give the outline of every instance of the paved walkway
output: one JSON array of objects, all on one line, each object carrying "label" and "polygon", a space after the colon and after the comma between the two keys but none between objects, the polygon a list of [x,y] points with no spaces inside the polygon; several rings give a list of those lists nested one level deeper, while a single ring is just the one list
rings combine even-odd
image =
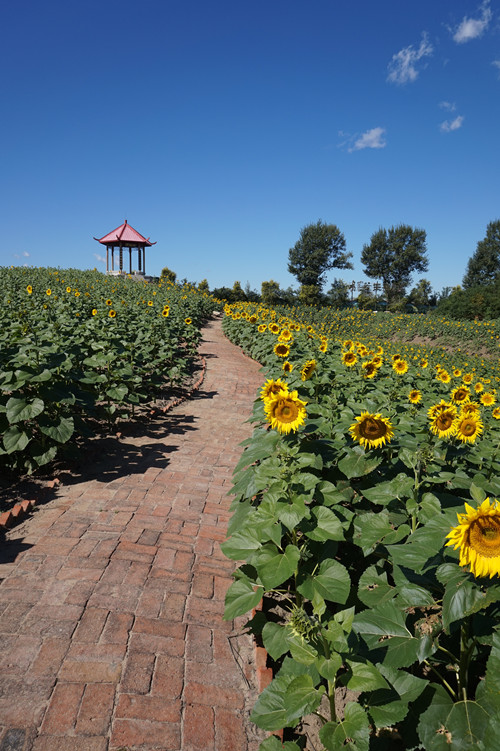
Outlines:
[{"label": "paved walkway", "polygon": [[253,676],[251,644],[248,636],[234,638],[239,628],[222,620],[224,598],[235,565],[220,554],[219,543],[225,538],[232,471],[242,452],[238,444],[252,433],[247,421],[261,377],[259,368],[223,337],[219,319],[207,325],[200,350],[207,362],[206,378],[197,396],[166,414],[164,434],[147,438],[147,447],[128,446],[126,437],[120,444],[125,463],[110,475],[58,488],[56,497],[6,536],[0,568],[0,747],[0,751],[243,751],[258,748],[258,731],[248,721],[248,695]]}]

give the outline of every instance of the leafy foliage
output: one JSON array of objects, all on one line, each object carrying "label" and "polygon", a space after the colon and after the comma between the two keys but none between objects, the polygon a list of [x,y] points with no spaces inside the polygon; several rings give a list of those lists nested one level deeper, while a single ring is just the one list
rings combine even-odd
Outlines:
[{"label": "leafy foliage", "polygon": [[318,222],[303,227],[300,232],[300,237],[296,244],[289,251],[288,271],[295,276],[301,285],[312,286],[319,290],[324,282],[326,271],[333,268],[353,268],[349,258],[353,255],[346,252],[345,238],[336,225],[327,224],[318,219]]}]

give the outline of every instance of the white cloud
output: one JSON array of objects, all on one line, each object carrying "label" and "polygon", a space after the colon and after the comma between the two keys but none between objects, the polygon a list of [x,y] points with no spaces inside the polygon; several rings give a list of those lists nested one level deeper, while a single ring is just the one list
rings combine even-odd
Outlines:
[{"label": "white cloud", "polygon": [[95,253],[93,254],[97,261],[101,263],[106,263],[106,258],[97,253]]},{"label": "white cloud", "polygon": [[29,253],[26,251],[24,251],[22,255],[25,257],[30,257],[30,253]]},{"label": "white cloud", "polygon": [[384,139],[385,129],[380,127],[376,127],[367,131],[357,138],[352,146],[348,148],[349,152],[360,150],[367,148],[383,148],[387,145]]},{"label": "white cloud", "polygon": [[464,17],[461,23],[455,28],[453,35],[453,40],[459,44],[464,43],[481,36],[488,26],[492,17],[492,12],[489,6],[489,0],[485,0],[479,8],[481,15],[479,18],[472,18]]},{"label": "white cloud", "polygon": [[440,130],[443,132],[449,132],[457,130],[461,127],[465,118],[459,115],[454,120],[450,121],[445,121],[440,124]]},{"label": "white cloud", "polygon": [[418,76],[418,72],[416,68],[416,64],[425,57],[431,56],[433,52],[433,46],[429,43],[426,32],[422,34],[422,40],[418,49],[415,49],[412,44],[402,49],[393,56],[388,66],[388,72],[387,80],[392,83],[403,84],[415,81]]},{"label": "white cloud", "polygon": [[500,77],[500,60],[494,60],[491,64],[498,68],[499,74],[499,79]]},{"label": "white cloud", "polygon": [[451,103],[447,101],[443,101],[439,103],[439,107],[448,111],[453,112],[457,109],[455,103]]}]

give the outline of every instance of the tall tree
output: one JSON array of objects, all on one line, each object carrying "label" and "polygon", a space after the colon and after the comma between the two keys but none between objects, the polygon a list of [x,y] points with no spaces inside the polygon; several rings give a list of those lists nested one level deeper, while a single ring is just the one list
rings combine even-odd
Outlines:
[{"label": "tall tree", "polygon": [[489,223],[487,227],[485,238],[477,243],[477,247],[475,252],[468,262],[466,272],[463,278],[463,287],[466,289],[476,286],[493,284],[500,273],[500,219]]},{"label": "tall tree", "polygon": [[294,247],[289,249],[289,258],[288,271],[295,276],[301,285],[317,287],[318,294],[325,281],[326,272],[333,268],[353,268],[352,263],[348,260],[352,257],[352,253],[347,253],[345,238],[336,225],[327,224],[319,220],[314,224],[310,224],[302,228],[300,232],[300,237]]},{"label": "tall tree", "polygon": [[279,283],[272,280],[266,281],[261,282],[261,298],[263,305],[271,308],[281,302],[281,292],[280,288]]},{"label": "tall tree", "polygon": [[365,267],[365,274],[372,278],[378,278],[382,280],[385,293],[389,306],[404,297],[413,272],[422,272],[427,271],[428,267],[426,240],[426,234],[424,230],[401,224],[388,230],[381,228],[372,235],[370,244],[363,246],[361,261]]}]

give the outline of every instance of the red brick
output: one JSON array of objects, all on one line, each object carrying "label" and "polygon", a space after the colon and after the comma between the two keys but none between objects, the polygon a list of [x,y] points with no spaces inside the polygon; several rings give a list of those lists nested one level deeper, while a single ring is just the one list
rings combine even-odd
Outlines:
[{"label": "red brick", "polygon": [[104,736],[107,734],[109,723],[113,709],[116,687],[114,684],[100,683],[102,684],[89,684],[86,686],[78,715],[76,725],[76,733],[79,735],[100,735]]},{"label": "red brick", "polygon": [[212,636],[212,630],[206,627],[191,624],[187,627],[186,644],[186,659],[195,661],[201,663],[211,663],[213,659]]},{"label": "red brick", "polygon": [[118,703],[115,714],[115,718],[130,719],[149,720],[161,722],[179,723],[181,710],[180,700],[167,702],[163,696],[146,696],[125,694],[121,694]]},{"label": "red brick", "polygon": [[149,692],[155,663],[155,658],[154,654],[149,653],[135,653],[128,656],[120,688],[124,692],[132,692],[140,694],[145,694]]},{"label": "red brick", "polygon": [[184,681],[184,674],[185,664],[183,658],[163,655],[159,655],[156,659],[151,687],[151,695],[157,695],[169,700],[173,700],[181,697]]},{"label": "red brick", "polygon": [[64,736],[60,737],[49,735],[42,735],[35,740],[31,751],[107,751],[108,747],[108,738],[96,736],[92,737],[84,737]]},{"label": "red brick", "polygon": [[110,742],[110,749],[118,749],[123,746],[127,749],[137,748],[144,749],[161,749],[161,751],[173,751],[180,748],[181,744],[180,735],[180,724],[174,723],[166,723],[143,720],[116,719],[113,724]]},{"label": "red brick", "polygon": [[226,689],[217,685],[204,684],[193,682],[186,682],[183,699],[186,703],[195,704],[202,704],[215,707],[232,708],[238,709],[243,708],[243,692],[232,689]]},{"label": "red brick", "polygon": [[58,672],[70,644],[70,640],[66,638],[56,638],[52,637],[45,640],[42,645],[37,657],[30,669],[31,674],[38,677],[45,676],[55,676]]},{"label": "red brick", "polygon": [[130,653],[139,652],[139,653],[164,654],[175,656],[183,656],[185,647],[184,638],[174,638],[159,636],[152,634],[137,633],[133,632],[130,639],[129,648]]},{"label": "red brick", "polygon": [[214,579],[212,575],[208,574],[201,574],[199,573],[194,576],[192,586],[191,594],[194,596],[207,599],[211,599],[214,593]]},{"label": "red brick", "polygon": [[162,619],[150,618],[145,618],[137,615],[134,622],[134,633],[152,634],[158,636],[162,636],[171,637],[175,639],[184,639],[186,631],[186,625],[179,621],[172,621],[166,618]]},{"label": "red brick", "polygon": [[168,592],[165,596],[160,616],[176,621],[174,620],[182,621],[184,618],[186,606],[186,599],[185,595]]},{"label": "red brick", "polygon": [[73,641],[91,643],[96,643],[98,642],[109,613],[108,609],[90,607],[85,610],[80,621],[73,637]]},{"label": "red brick", "polygon": [[216,707],[215,712],[215,723],[216,749],[224,749],[224,751],[239,751],[247,747],[247,738],[242,719],[239,712],[232,712],[223,708]]},{"label": "red brick", "polygon": [[98,659],[94,660],[88,659],[84,660],[67,658],[64,662],[60,671],[59,678],[64,681],[83,683],[118,683],[121,675],[122,663],[121,659],[115,658],[111,658],[107,660],[102,660]]},{"label": "red brick", "polygon": [[125,644],[128,642],[129,632],[132,627],[133,621],[134,620],[132,614],[128,613],[110,612],[100,638],[100,644]]},{"label": "red brick", "polygon": [[50,704],[43,721],[41,731],[45,734],[64,734],[72,730],[75,724],[85,686],[81,683],[58,683],[51,698]]},{"label": "red brick", "polygon": [[215,748],[214,717],[214,713],[213,709],[204,705],[186,705],[183,718],[183,751],[210,751]]}]

